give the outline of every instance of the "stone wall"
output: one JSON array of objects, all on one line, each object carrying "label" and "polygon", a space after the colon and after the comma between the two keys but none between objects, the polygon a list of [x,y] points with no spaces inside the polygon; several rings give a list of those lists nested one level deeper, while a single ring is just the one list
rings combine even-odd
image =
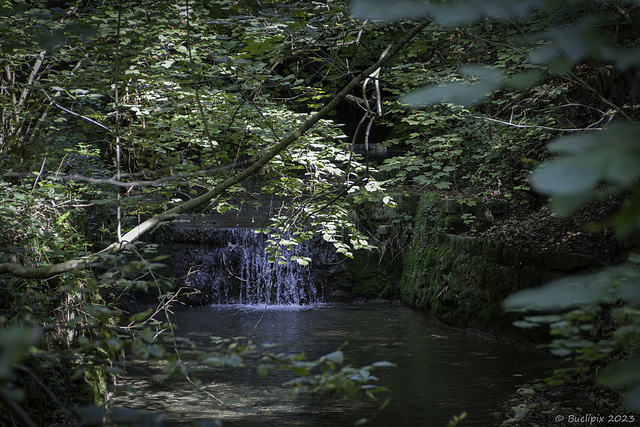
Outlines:
[{"label": "stone wall", "polygon": [[556,250],[544,253],[532,253],[525,247],[512,247],[502,242],[464,236],[451,233],[451,224],[456,222],[455,215],[447,204],[435,195],[426,194],[421,196],[415,217],[411,249],[405,252],[403,274],[399,289],[400,298],[407,303],[432,314],[446,323],[461,327],[470,327],[510,335],[517,330],[510,324],[518,317],[512,313],[505,313],[501,306],[501,301],[510,294],[521,289],[542,285],[549,281],[571,273],[586,271],[595,267],[595,259],[589,256]]}]

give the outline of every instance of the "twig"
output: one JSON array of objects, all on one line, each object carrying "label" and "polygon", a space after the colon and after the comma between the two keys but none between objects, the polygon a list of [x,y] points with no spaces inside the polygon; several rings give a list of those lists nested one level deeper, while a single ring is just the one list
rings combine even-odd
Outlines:
[{"label": "twig", "polygon": [[[242,162],[233,163],[224,167],[204,169],[198,172],[179,174],[154,180],[121,181],[115,178],[93,178],[77,174],[65,175],[57,172],[52,174],[43,173],[43,177],[51,177],[65,181],[72,180],[82,181],[94,184],[108,184],[120,187],[129,188],[136,186],[156,186],[166,182],[175,181],[182,178],[188,178],[200,175],[207,175],[235,169],[241,166],[247,166],[253,163],[250,161],[240,161]],[[32,176],[30,173],[20,172],[4,172],[3,177],[24,178]],[[141,174],[121,174],[121,177],[139,175]]]},{"label": "twig", "polygon": [[631,122],[635,121],[623,110],[623,108],[606,99],[600,92],[591,86],[572,72],[569,72],[564,75],[572,79],[583,87],[588,91],[591,92],[598,97],[601,102],[615,110],[623,116],[627,120]]},{"label": "twig", "polygon": [[525,125],[513,123],[482,116],[471,116],[472,118],[482,120],[493,122],[513,127],[520,128],[529,128],[562,132],[574,132],[591,131],[595,131],[602,130],[602,128],[591,127],[583,128],[557,128],[539,125]]},{"label": "twig", "polygon": [[70,114],[80,118],[88,122],[97,126],[110,132],[114,131],[110,128],[88,117],[81,114],[75,112],[64,107],[57,103],[53,102],[48,94],[46,94],[47,96],[51,101],[54,106]]},{"label": "twig", "polygon": [[62,23],[76,12],[82,3],[82,0],[77,0],[75,4],[66,11],[65,15],[61,18],[60,22]]},{"label": "twig", "polygon": [[43,173],[47,159],[46,155],[43,161],[39,174],[37,176],[32,188],[31,193],[34,191]]},{"label": "twig", "polygon": [[198,108],[207,138],[209,143],[213,150],[214,144],[209,130],[208,121],[205,116],[204,111],[200,97],[199,92],[199,85],[195,78],[194,67],[192,55],[192,51],[190,31],[190,6],[188,0],[186,2],[186,26],[187,48],[188,52],[190,73],[194,87],[194,91]]}]

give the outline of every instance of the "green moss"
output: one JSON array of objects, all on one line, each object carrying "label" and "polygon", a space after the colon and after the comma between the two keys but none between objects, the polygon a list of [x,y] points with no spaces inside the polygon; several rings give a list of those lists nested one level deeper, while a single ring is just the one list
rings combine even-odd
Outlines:
[{"label": "green moss", "polygon": [[93,368],[86,369],[84,373],[84,380],[89,387],[92,401],[97,406],[103,405],[106,401],[107,397],[107,393],[108,379],[105,371],[97,367],[91,367]]},{"label": "green moss", "polygon": [[400,280],[402,272],[402,267],[399,261],[384,256],[381,258],[379,254],[367,251],[359,251],[354,254],[354,259],[347,261],[347,265],[350,278],[350,291],[353,295],[368,298],[388,298],[397,297],[398,293],[398,284]]},{"label": "green moss", "polygon": [[437,209],[438,204],[432,195],[424,195],[420,202],[414,226],[414,237],[411,249],[405,253],[402,278],[400,284],[400,297],[406,302],[422,310],[430,312],[446,323],[464,327],[473,326],[508,333],[517,331],[511,324],[515,316],[502,310],[501,301],[515,290],[539,285],[550,279],[549,271],[539,268],[539,264],[527,254],[505,248],[503,242],[498,242],[446,234],[453,220],[450,215],[445,215]]}]

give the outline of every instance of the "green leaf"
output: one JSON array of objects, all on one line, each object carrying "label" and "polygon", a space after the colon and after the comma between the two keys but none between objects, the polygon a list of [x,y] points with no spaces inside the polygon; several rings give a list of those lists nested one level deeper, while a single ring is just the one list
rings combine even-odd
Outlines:
[{"label": "green leaf", "polygon": [[551,198],[550,203],[552,210],[561,216],[565,216],[570,214],[578,209],[593,197],[593,193],[590,191],[579,194],[563,195],[556,195]]},{"label": "green leaf", "polygon": [[543,76],[541,71],[534,70],[532,71],[525,71],[510,75],[506,83],[510,87],[517,89],[525,90],[530,88],[534,86],[540,82]]},{"label": "green leaf", "polygon": [[161,358],[164,356],[165,352],[164,348],[162,346],[155,344],[151,344],[147,346],[147,350],[150,355],[156,358]]},{"label": "green leaf", "polygon": [[483,81],[494,82],[500,82],[504,77],[504,73],[499,70],[495,68],[491,68],[475,64],[469,64],[463,66],[459,68],[458,72],[462,75],[467,75],[479,80]]},{"label": "green leaf", "polygon": [[397,0],[392,2],[385,0],[353,0],[351,8],[351,12],[356,19],[365,20],[377,20],[390,21],[402,19],[415,19],[427,13],[428,9],[427,4],[410,0]]},{"label": "green leaf", "polygon": [[622,186],[626,186],[635,182],[640,176],[640,125],[633,123],[615,124],[603,131],[569,136],[555,141],[548,146],[551,151],[567,153],[560,157],[544,164],[535,170],[530,178],[533,187],[541,193],[555,196],[584,198],[584,194],[593,190],[601,182]]},{"label": "green leaf", "polygon": [[636,412],[640,412],[640,385],[638,385],[625,393],[624,400],[624,406]]},{"label": "green leaf", "polygon": [[387,407],[391,400],[392,399],[388,398],[386,399],[385,399],[381,405],[380,404],[379,410],[382,410]]},{"label": "green leaf", "polygon": [[291,366],[289,369],[290,371],[296,375],[301,376],[307,376],[311,373],[310,372],[306,367],[302,366]]},{"label": "green leaf", "polygon": [[533,187],[542,194],[566,196],[566,195],[583,194],[589,192],[596,186],[600,179],[600,172],[605,161],[599,153],[591,153],[590,155],[570,156],[560,158],[545,164],[534,171],[530,177],[530,181]]},{"label": "green leaf", "polygon": [[262,378],[266,378],[268,374],[269,370],[269,366],[267,365],[262,364],[258,366],[256,370],[258,375]]},{"label": "green leaf", "polygon": [[572,277],[561,279],[541,287],[523,290],[511,295],[503,301],[504,308],[508,310],[524,309],[549,310],[566,309],[580,305],[595,303],[609,299],[611,295],[610,289],[610,282],[612,275],[608,270],[597,274]]},{"label": "green leaf", "polygon": [[134,323],[142,321],[146,319],[154,312],[154,308],[150,308],[142,312],[138,313],[137,313],[129,317],[130,322]]},{"label": "green leaf", "polygon": [[62,215],[60,217],[56,222],[57,225],[59,225],[63,223],[69,215],[70,215],[71,211],[67,211]]},{"label": "green leaf", "polygon": [[378,361],[371,364],[372,367],[379,368],[393,367],[397,367],[398,366],[394,363],[386,361]]},{"label": "green leaf", "polygon": [[598,376],[598,382],[603,385],[611,387],[614,386],[620,386],[635,382],[640,381],[640,358],[637,357],[633,359],[624,361],[607,368]]},{"label": "green leaf", "polygon": [[343,351],[337,350],[333,352],[324,356],[319,360],[324,361],[328,361],[333,362],[339,364],[343,363],[344,357],[344,356],[342,352]]},{"label": "green leaf", "polygon": [[435,2],[430,4],[429,10],[436,21],[444,25],[454,25],[469,24],[483,17],[506,19],[516,17],[525,17],[535,8],[543,7],[541,0],[520,0],[516,1],[508,0],[493,0],[491,1],[479,1],[475,2],[459,1]]},{"label": "green leaf", "polygon": [[635,264],[640,264],[640,254],[634,252],[629,255],[628,261]]},{"label": "green leaf", "polygon": [[539,324],[521,320],[517,321],[515,321],[514,320],[513,325],[520,328],[532,328],[537,327],[540,325]]},{"label": "green leaf", "polygon": [[105,369],[106,372],[114,375],[119,375],[124,373],[125,371],[121,368],[113,366],[109,366],[105,367]]},{"label": "green leaf", "polygon": [[572,351],[566,349],[560,348],[555,348],[550,350],[550,352],[554,355],[560,357],[564,357],[568,356],[572,354]]},{"label": "green leaf", "polygon": [[416,107],[432,105],[440,103],[448,103],[465,106],[471,106],[476,104],[485,98],[500,86],[498,82],[485,81],[471,84],[458,82],[452,83],[442,86],[421,88],[400,97],[399,103]]},{"label": "green leaf", "polygon": [[36,344],[40,338],[40,332],[34,328],[13,326],[0,331],[0,379],[5,380],[11,379],[12,375],[13,366],[17,363],[27,354],[29,347]]}]

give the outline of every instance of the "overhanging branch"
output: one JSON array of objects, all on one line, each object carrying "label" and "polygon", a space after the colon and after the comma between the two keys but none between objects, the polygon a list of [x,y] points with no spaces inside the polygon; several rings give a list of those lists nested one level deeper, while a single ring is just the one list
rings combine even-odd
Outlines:
[{"label": "overhanging branch", "polygon": [[101,254],[113,254],[119,252],[123,246],[136,240],[142,235],[157,225],[196,208],[206,203],[220,195],[230,188],[248,178],[256,173],[276,156],[285,150],[294,142],[337,107],[340,102],[374,72],[385,64],[403,48],[408,42],[428,25],[431,20],[425,20],[416,26],[399,41],[390,48],[379,60],[350,81],[331,101],[320,110],[305,121],[300,127],[263,153],[256,161],[241,172],[227,179],[206,193],[183,203],[143,222],[122,236],[121,241],[113,243],[98,253],[81,258],[43,267],[26,267],[18,263],[6,263],[0,264],[0,274],[6,273],[29,279],[44,279],[66,272],[78,269],[85,269],[93,262],[99,259]]}]

